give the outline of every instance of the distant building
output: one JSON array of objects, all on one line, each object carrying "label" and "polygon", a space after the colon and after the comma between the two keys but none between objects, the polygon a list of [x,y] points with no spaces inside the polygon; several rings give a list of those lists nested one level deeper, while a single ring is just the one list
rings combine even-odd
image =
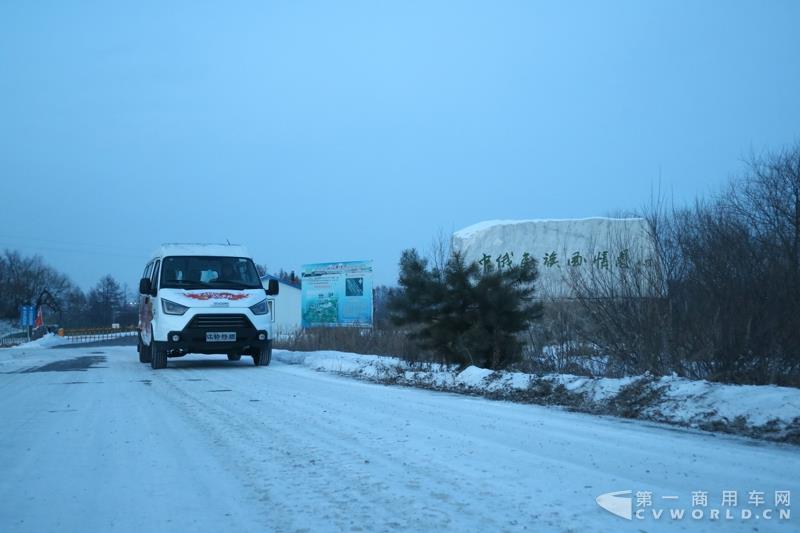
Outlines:
[{"label": "distant building", "polygon": [[266,288],[270,279],[276,279],[279,283],[279,291],[278,295],[268,298],[271,302],[271,309],[274,332],[276,336],[294,333],[300,330],[302,326],[301,319],[301,289],[298,287],[271,275],[266,275],[261,277],[262,285]]}]

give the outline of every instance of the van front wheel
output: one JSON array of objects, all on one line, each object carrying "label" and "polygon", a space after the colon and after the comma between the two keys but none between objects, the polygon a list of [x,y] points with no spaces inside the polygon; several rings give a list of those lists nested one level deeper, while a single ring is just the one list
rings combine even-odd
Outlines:
[{"label": "van front wheel", "polygon": [[151,355],[151,365],[152,369],[164,369],[167,365],[167,352],[160,342],[152,341],[149,348]]},{"label": "van front wheel", "polygon": [[259,349],[253,353],[253,357],[255,366],[269,366],[271,359],[272,349],[271,342],[265,347]]}]

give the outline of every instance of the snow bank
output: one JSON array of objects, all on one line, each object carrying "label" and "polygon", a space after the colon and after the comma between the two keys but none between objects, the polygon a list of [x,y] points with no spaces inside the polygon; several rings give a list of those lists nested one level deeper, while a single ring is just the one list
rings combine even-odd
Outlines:
[{"label": "snow bank", "polygon": [[58,357],[60,352],[57,348],[62,347],[69,342],[54,334],[48,334],[39,339],[21,344],[0,349],[0,368],[5,367],[17,367],[22,360],[26,366],[35,366],[47,363]]},{"label": "snow bank", "polygon": [[8,348],[11,350],[39,348],[49,348],[61,346],[70,342],[67,338],[59,336],[53,333],[49,333],[40,338]]},{"label": "snow bank", "polygon": [[690,380],[673,376],[657,378],[647,375],[619,378],[594,378],[564,374],[537,375],[514,372],[499,372],[472,366],[460,371],[437,364],[412,365],[398,358],[327,351],[315,352],[294,352],[276,350],[273,357],[278,361],[382,383],[389,383],[484,396],[511,401],[564,406],[574,410],[648,420],[701,429],[733,433],[772,440],[800,443],[800,389],[772,386],[742,386]]},{"label": "snow bank", "polygon": [[9,350],[22,350],[38,348],[57,348],[65,345],[90,343],[102,340],[108,340],[116,338],[132,336],[135,334],[130,331],[123,331],[118,333],[107,333],[95,335],[79,335],[75,337],[66,336],[64,337],[59,336],[54,333],[48,333],[38,339],[31,341],[8,347]]},{"label": "snow bank", "polygon": [[405,365],[400,359],[373,355],[366,355],[354,354],[332,351],[302,352],[293,352],[281,350],[275,350],[273,357],[281,362],[306,366],[315,370],[349,374],[362,375],[366,377],[374,377],[379,378],[386,377],[385,372],[396,372]]},{"label": "snow bank", "polygon": [[470,366],[456,376],[455,382],[461,386],[470,387],[481,387],[485,385],[487,380],[493,373],[491,370],[484,369],[474,366]]},{"label": "snow bank", "polygon": [[713,412],[721,419],[733,421],[740,417],[744,417],[749,425],[762,426],[777,422],[794,419],[800,416],[800,390],[792,388],[774,386],[724,385],[703,381],[691,381],[675,377],[663,377],[656,383],[664,388],[662,400],[658,408],[669,413],[671,417],[678,418],[691,425],[701,425],[709,412]]}]

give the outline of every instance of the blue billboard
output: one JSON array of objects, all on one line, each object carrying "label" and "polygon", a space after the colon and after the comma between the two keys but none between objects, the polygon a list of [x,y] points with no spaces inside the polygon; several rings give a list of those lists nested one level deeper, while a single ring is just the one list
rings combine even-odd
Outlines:
[{"label": "blue billboard", "polygon": [[302,327],[339,326],[371,327],[373,316],[373,287],[372,276],[373,270],[372,261],[351,261],[345,262],[320,263],[303,265],[301,294],[302,306]]}]

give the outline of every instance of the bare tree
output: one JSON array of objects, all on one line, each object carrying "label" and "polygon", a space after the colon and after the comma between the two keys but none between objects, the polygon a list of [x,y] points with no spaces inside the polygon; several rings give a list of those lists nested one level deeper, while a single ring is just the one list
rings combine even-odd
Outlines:
[{"label": "bare tree", "polygon": [[55,299],[60,300],[73,286],[69,279],[44,262],[40,256],[36,255],[28,257],[23,256],[17,251],[5,250],[0,262],[0,316],[7,318],[13,318],[18,316],[18,310],[21,305],[34,304],[44,291],[48,291]]},{"label": "bare tree", "polygon": [[647,214],[653,248],[652,257],[635,261],[625,269],[617,265],[599,269],[595,265],[573,276],[571,281],[590,325],[584,333],[607,350],[620,371],[677,372],[687,376],[742,383],[800,384],[800,144],[792,149],[751,158],[745,175],[732,181],[723,193],[707,201],[697,201],[692,208],[667,208],[661,200],[653,202]]},{"label": "bare tree", "polygon": [[568,282],[585,315],[583,334],[612,356],[608,369],[612,374],[637,373],[647,371],[664,373],[670,366],[668,344],[664,336],[668,318],[664,274],[657,247],[652,241],[652,232],[645,236],[632,234],[623,230],[606,237],[606,242],[615,253],[604,256],[602,261],[591,261],[582,268],[572,268],[567,271]]},{"label": "bare tree", "polygon": [[445,232],[443,228],[439,228],[438,232],[432,239],[429,250],[428,257],[432,270],[440,279],[443,275],[447,264],[453,253],[453,240],[452,233]]}]

